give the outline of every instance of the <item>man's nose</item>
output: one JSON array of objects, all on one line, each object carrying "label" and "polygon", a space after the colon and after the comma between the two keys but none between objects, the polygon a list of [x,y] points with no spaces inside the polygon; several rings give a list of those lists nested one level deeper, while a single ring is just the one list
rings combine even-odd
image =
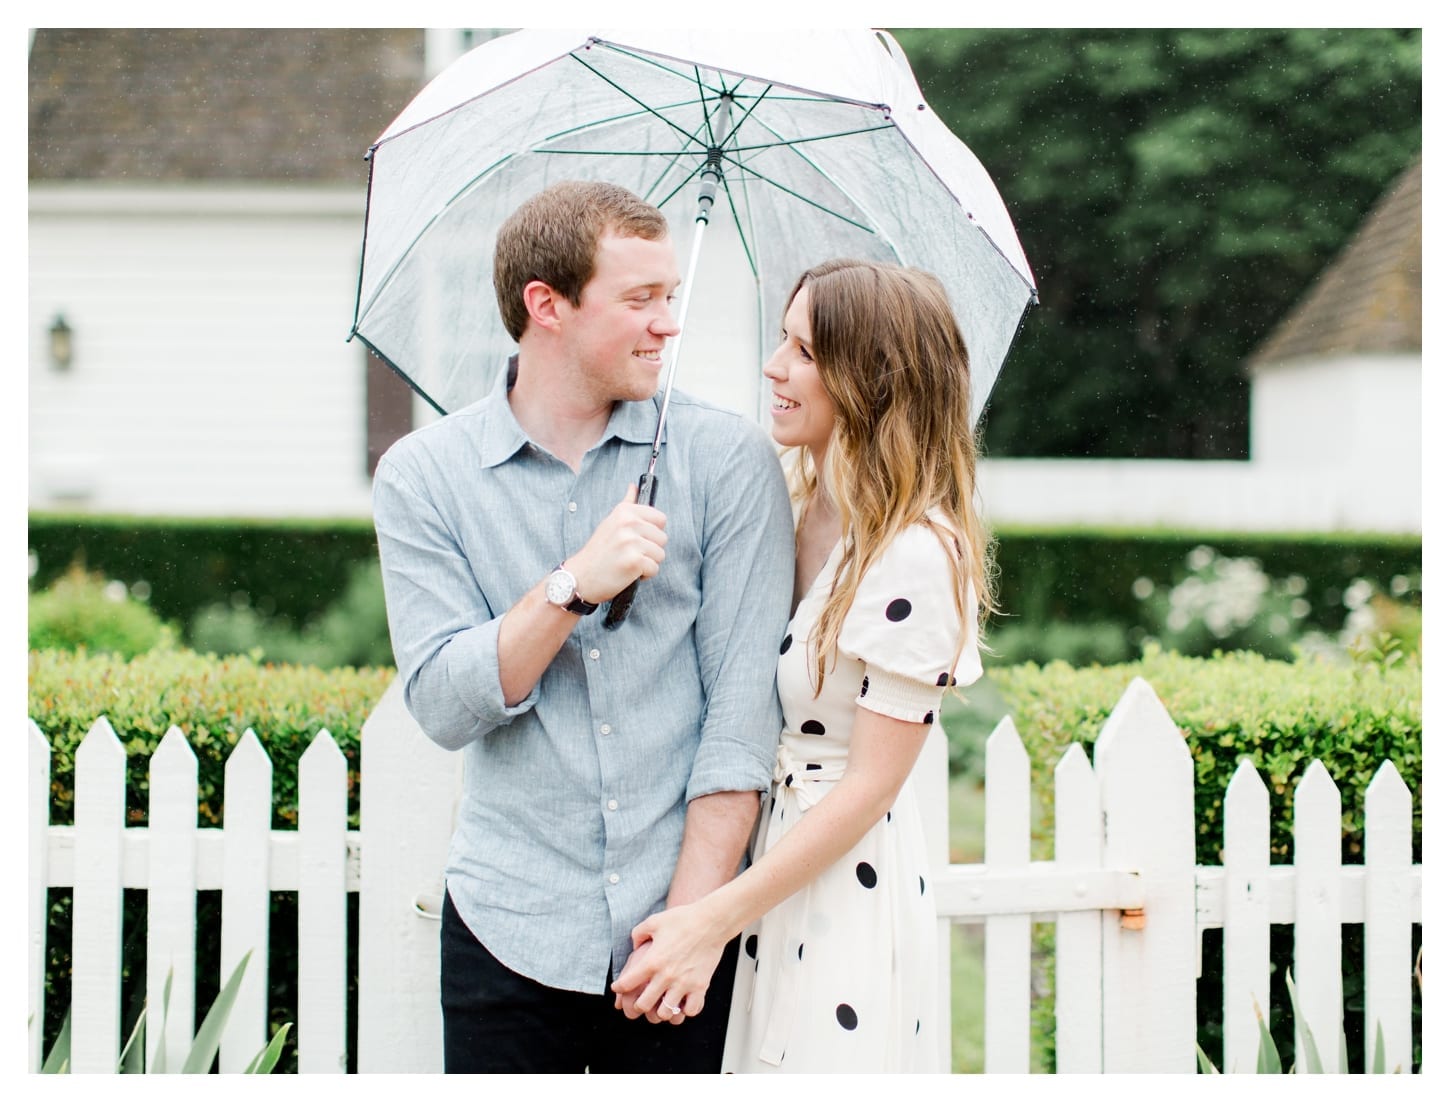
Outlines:
[{"label": "man's nose", "polygon": [[662,310],[650,327],[656,335],[667,337],[677,336],[681,331],[681,327],[667,308]]}]

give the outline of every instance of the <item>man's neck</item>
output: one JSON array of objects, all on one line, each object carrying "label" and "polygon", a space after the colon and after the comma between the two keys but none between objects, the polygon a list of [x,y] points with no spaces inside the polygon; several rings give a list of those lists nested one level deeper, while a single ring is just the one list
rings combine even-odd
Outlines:
[{"label": "man's neck", "polygon": [[582,392],[576,381],[563,379],[560,372],[551,372],[548,364],[529,359],[522,350],[519,355],[517,377],[508,395],[509,404],[516,419],[527,435],[548,452],[578,471],[584,454],[600,440],[613,411],[614,402],[600,400]]}]

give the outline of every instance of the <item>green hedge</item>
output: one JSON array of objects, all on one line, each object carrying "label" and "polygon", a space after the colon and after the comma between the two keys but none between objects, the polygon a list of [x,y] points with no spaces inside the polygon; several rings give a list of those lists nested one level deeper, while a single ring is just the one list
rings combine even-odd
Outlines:
[{"label": "green hedge", "polygon": [[[1194,761],[1199,864],[1218,864],[1222,837],[1222,797],[1241,758],[1248,758],[1264,778],[1271,797],[1271,846],[1274,859],[1288,859],[1292,836],[1292,792],[1312,761],[1320,758],[1341,792],[1346,859],[1353,862],[1362,842],[1363,793],[1383,760],[1392,760],[1413,795],[1417,860],[1421,815],[1422,735],[1421,666],[1414,660],[1384,666],[1366,662],[1337,664],[1321,658],[1279,663],[1242,651],[1204,660],[1151,650],[1140,662],[1107,667],[1072,668],[1061,662],[994,670],[992,677],[1024,742],[1045,810],[1051,810],[1052,770],[1072,741],[1091,746],[1123,691],[1135,676],[1146,679],[1182,731]],[[1051,823],[1040,823],[1039,847],[1046,847]]]},{"label": "green hedge", "polygon": [[1256,558],[1270,577],[1303,576],[1315,587],[1305,594],[1313,608],[1307,623],[1327,631],[1339,629],[1345,613],[1340,602],[1344,588],[1355,578],[1365,578],[1387,592],[1395,575],[1417,578],[1421,571],[1421,537],[1344,533],[1321,534],[1249,535],[1241,533],[1105,529],[1029,529],[1005,527],[997,531],[1000,603],[1007,620],[1036,624],[1107,621],[1131,625],[1141,623],[1140,601],[1133,595],[1133,584],[1142,576],[1161,588],[1185,574],[1185,559],[1195,546],[1209,545],[1228,558]]},{"label": "green hedge", "polygon": [[184,650],[156,650],[127,661],[116,656],[52,650],[30,652],[28,713],[48,739],[52,750],[52,823],[72,822],[75,751],[98,716],[105,714],[130,758],[127,804],[128,822],[144,821],[147,805],[147,760],[172,724],[181,728],[198,759],[200,826],[220,826],[225,762],[238,739],[251,727],[273,762],[274,827],[295,826],[297,810],[296,763],[321,728],[329,731],[349,763],[349,823],[356,829],[358,805],[357,776],[362,725],[395,674],[391,669],[335,669],[264,665],[245,657],[218,659]]},{"label": "green hedge", "polygon": [[[161,617],[186,624],[197,609],[233,599],[300,625],[321,614],[344,594],[350,564],[377,558],[375,536],[369,520],[267,521],[118,517],[31,514],[28,543],[39,564],[32,586],[43,589],[79,557],[87,568],[132,585],[143,580],[150,588],[150,603]],[[1204,543],[1228,557],[1255,557],[1272,578],[1298,574],[1312,582],[1310,625],[1337,630],[1345,614],[1339,598],[1352,579],[1364,577],[1386,590],[1395,575],[1418,577],[1421,567],[1421,538],[1378,534],[1331,534],[1251,535],[1194,531],[1008,527],[998,530],[999,589],[1005,624],[1140,624],[1143,612],[1131,589],[1140,576],[1162,586],[1182,575],[1187,554]]]},{"label": "green hedge", "polygon": [[132,586],[143,581],[149,588],[149,604],[164,619],[187,623],[196,611],[208,605],[236,601],[300,625],[319,615],[343,594],[352,564],[377,558],[376,536],[369,520],[261,521],[31,514],[29,524],[29,547],[38,564],[31,587],[44,588],[75,562]]}]

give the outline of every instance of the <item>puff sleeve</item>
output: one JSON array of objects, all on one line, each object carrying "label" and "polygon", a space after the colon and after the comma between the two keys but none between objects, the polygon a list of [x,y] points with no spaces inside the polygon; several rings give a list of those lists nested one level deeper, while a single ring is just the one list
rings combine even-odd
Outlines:
[{"label": "puff sleeve", "polygon": [[969,630],[963,652],[952,668],[960,624],[953,594],[951,558],[934,531],[925,524],[915,524],[895,538],[863,577],[838,637],[838,653],[861,660],[866,666],[857,704],[884,715],[910,722],[933,723],[947,685],[968,685],[982,674],[977,637],[975,591],[969,593]]}]

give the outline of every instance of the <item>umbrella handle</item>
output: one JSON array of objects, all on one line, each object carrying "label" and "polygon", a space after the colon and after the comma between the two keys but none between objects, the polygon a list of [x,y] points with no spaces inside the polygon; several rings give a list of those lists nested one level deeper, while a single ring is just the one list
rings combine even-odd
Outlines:
[{"label": "umbrella handle", "polygon": [[[604,620],[604,629],[609,630],[616,630],[628,616],[640,581],[636,579],[614,597],[611,601]],[[639,480],[636,502],[654,506],[658,483],[653,473],[647,471]]]}]

